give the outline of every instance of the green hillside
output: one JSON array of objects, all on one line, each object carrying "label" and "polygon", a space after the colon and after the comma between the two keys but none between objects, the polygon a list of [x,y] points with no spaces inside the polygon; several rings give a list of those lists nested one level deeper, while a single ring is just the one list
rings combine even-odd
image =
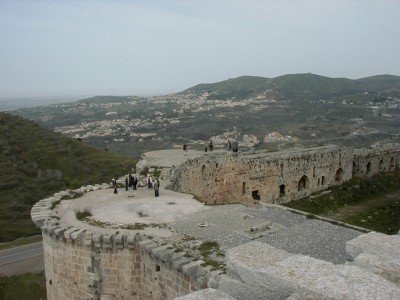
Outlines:
[{"label": "green hillside", "polygon": [[339,96],[359,94],[364,92],[383,93],[388,93],[400,90],[400,77],[391,75],[379,75],[355,80],[344,78],[334,78],[308,73],[301,74],[290,74],[277,77],[270,79],[262,77],[249,76],[245,76],[229,79],[218,83],[200,84],[188,89],[182,92],[187,92],[202,93],[207,92],[210,94],[208,99],[242,99],[256,96],[262,94],[267,94],[281,100],[305,98],[312,99],[325,99]]},{"label": "green hillside", "polygon": [[388,92],[395,91],[399,92],[400,90],[400,78],[399,76],[389,75],[376,75],[378,76],[374,76],[363,78],[356,80],[356,81],[361,83],[367,90],[375,92]]},{"label": "green hillside", "polygon": [[206,84],[200,84],[190,88],[183,92],[189,92],[202,93],[207,92],[211,93],[208,99],[227,99],[231,98],[242,99],[247,97],[258,93],[264,90],[268,81],[268,78],[261,77],[255,76],[243,76],[235,78],[229,79],[221,82]]},{"label": "green hillside", "polygon": [[331,78],[309,73],[304,74],[292,74],[280,76],[272,79],[268,82],[268,88],[277,92],[282,96],[289,98],[307,97],[312,98],[323,98],[342,95],[358,93],[364,91],[364,86],[356,81],[344,78]]},{"label": "green hillside", "polygon": [[38,230],[30,220],[30,210],[33,204],[43,198],[63,189],[79,187],[83,185],[109,182],[111,178],[125,174],[136,164],[133,159],[120,157],[94,148],[44,128],[31,121],[2,112],[0,114],[0,242],[6,242],[22,236],[37,234]]}]

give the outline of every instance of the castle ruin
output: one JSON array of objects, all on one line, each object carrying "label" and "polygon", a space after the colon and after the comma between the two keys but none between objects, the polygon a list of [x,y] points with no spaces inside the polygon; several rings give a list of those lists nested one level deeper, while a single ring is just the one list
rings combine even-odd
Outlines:
[{"label": "castle ruin", "polygon": [[[317,219],[308,219],[299,212],[294,213],[276,204],[298,199],[348,180],[355,176],[368,176],[395,169],[399,164],[399,146],[360,150],[344,147],[328,146],[307,149],[295,149],[272,153],[265,152],[244,154],[216,153],[197,155],[178,165],[161,173],[172,174],[170,186],[177,191],[192,194],[202,202],[209,204],[241,203],[250,204],[259,203],[257,207],[247,207],[242,205],[210,206],[191,204],[192,210],[182,215],[182,205],[197,202],[188,195],[162,189],[160,199],[147,198],[139,205],[140,198],[146,196],[147,190],[140,191],[136,194],[127,193],[114,196],[106,183],[57,193],[52,197],[40,200],[32,209],[32,220],[42,229],[47,291],[48,299],[176,299],[309,299],[400,299],[400,236],[389,236],[349,225],[342,227]],[[126,218],[137,213],[140,206],[143,222],[159,209],[166,207],[160,214],[171,214],[171,218],[166,221],[129,224],[116,215],[117,222],[108,221],[119,205],[119,211],[127,211]],[[199,245],[207,240],[218,242],[221,248],[213,254],[211,250],[197,257]],[[76,209],[92,207],[93,218],[84,221],[75,220]],[[212,260],[224,255],[224,262],[213,266]],[[162,196],[177,200],[163,200]],[[149,206],[149,211],[141,210]]]}]

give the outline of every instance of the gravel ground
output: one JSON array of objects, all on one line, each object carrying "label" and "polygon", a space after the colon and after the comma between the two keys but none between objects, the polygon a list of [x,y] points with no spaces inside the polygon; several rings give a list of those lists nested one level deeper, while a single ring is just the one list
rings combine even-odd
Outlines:
[{"label": "gravel ground", "polygon": [[[252,227],[268,221],[278,224],[280,229],[255,239],[255,240],[267,243],[277,248],[293,253],[306,255],[336,263],[343,263],[346,261],[345,250],[345,242],[363,233],[350,229],[338,226],[319,220],[308,219],[304,216],[290,212],[282,208],[265,205],[260,205],[254,208],[251,208],[236,204],[234,205],[214,206],[209,210],[187,215],[169,224],[180,232],[184,233],[191,236],[205,240],[218,242],[222,249],[231,248],[253,240],[247,231]],[[207,225],[204,227],[198,227],[202,223]]]},{"label": "gravel ground", "polygon": [[347,241],[353,239],[362,234],[361,232],[347,228],[338,226],[319,220],[307,220],[304,222],[293,226],[271,234],[261,237],[258,241],[267,243],[279,249],[281,249],[291,253],[306,255],[319,259],[329,261],[337,264],[341,264],[345,262],[347,258],[345,252],[345,245]]}]

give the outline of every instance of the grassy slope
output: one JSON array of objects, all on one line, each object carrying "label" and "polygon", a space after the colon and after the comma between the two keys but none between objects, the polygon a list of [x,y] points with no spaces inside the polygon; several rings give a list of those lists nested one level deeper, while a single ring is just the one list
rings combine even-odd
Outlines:
[{"label": "grassy slope", "polygon": [[397,197],[384,197],[388,194],[400,191],[400,170],[395,172],[374,176],[368,179],[355,178],[347,182],[340,186],[331,188],[332,193],[313,198],[307,197],[300,200],[287,203],[286,206],[318,215],[326,216],[341,221],[389,234],[396,234],[400,228],[400,199]]},{"label": "grassy slope", "polygon": [[4,277],[0,275],[0,299],[9,300],[23,299],[26,300],[33,300],[46,299],[46,291],[45,276],[43,272],[34,274],[30,273],[21,275],[8,277]]},{"label": "grassy slope", "polygon": [[40,233],[30,218],[30,210],[33,204],[39,200],[53,193],[66,188],[76,188],[84,185],[105,182],[109,182],[111,178],[125,173],[135,165],[135,161],[129,158],[124,158],[99,150],[46,129],[30,121],[4,113],[0,113],[0,242],[6,242],[19,237],[32,235]]}]

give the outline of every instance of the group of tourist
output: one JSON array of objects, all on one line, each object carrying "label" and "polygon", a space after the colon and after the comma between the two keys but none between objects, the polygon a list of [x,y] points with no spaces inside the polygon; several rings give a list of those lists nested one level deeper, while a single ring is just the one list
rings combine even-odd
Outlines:
[{"label": "group of tourist", "polygon": [[[129,175],[125,177],[125,190],[128,191],[131,186],[133,190],[137,190],[137,186],[142,187],[148,186],[146,187],[150,190],[153,189],[155,193],[155,197],[159,197],[160,182],[158,178],[153,181],[152,177],[148,174],[147,177],[146,181],[143,180],[139,182],[139,181],[136,175],[132,175],[132,173],[129,173]],[[114,194],[118,194],[117,186],[117,182],[114,177],[112,180],[112,185],[114,190]]]},{"label": "group of tourist", "polygon": [[155,197],[159,197],[160,182],[158,178],[154,181],[150,175],[147,175],[147,187],[149,190],[153,189],[155,193]]},{"label": "group of tourist", "polygon": [[206,141],[205,146],[205,152],[210,151],[210,152],[214,150],[213,141],[211,140],[207,143]]}]

